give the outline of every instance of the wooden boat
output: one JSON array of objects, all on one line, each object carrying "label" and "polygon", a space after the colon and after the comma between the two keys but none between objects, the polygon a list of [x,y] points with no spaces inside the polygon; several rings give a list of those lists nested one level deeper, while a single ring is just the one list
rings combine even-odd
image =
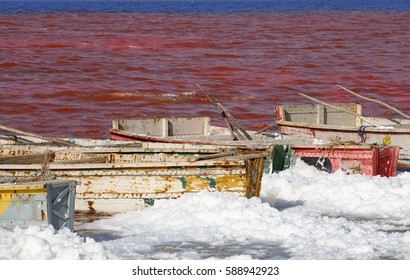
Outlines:
[{"label": "wooden boat", "polygon": [[272,142],[272,137],[268,135],[254,132],[246,132],[251,136],[252,141],[241,139],[237,139],[236,137],[228,127],[212,126],[210,117],[194,116],[192,117],[163,117],[121,120],[112,120],[112,128],[109,130],[111,139],[125,141],[135,141],[165,143],[192,144],[207,145],[240,146],[250,145],[252,143],[265,143]]},{"label": "wooden boat", "polygon": [[111,145],[107,145],[107,141],[100,141],[101,145],[95,140],[90,140],[86,146],[77,138],[75,142],[84,147],[67,147],[48,145],[0,145],[0,179],[3,183],[10,182],[20,183],[29,181],[57,179],[62,180],[68,179],[78,181],[75,200],[76,210],[85,213],[115,213],[138,209],[152,204],[158,199],[168,199],[177,198],[184,194],[204,190],[226,192],[250,198],[259,195],[264,167],[264,160],[271,151],[264,149],[260,150],[215,146],[209,146],[178,144],[150,143],[134,143],[126,144],[116,141]]},{"label": "wooden boat", "polygon": [[275,106],[276,123],[280,132],[286,135],[297,135],[308,138],[321,140],[324,143],[329,143],[338,144],[347,142],[397,146],[401,148],[399,155],[400,158],[410,158],[410,119],[393,119],[369,117],[362,116],[362,105],[354,103],[342,103],[340,104],[331,104],[332,108],[322,104],[304,104]]}]

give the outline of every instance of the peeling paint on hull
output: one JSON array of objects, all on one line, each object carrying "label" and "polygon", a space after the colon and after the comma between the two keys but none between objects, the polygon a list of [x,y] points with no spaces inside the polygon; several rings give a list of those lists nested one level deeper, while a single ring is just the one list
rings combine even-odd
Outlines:
[{"label": "peeling paint on hull", "polygon": [[[253,157],[246,156],[242,158],[236,156],[210,160],[188,161],[189,156],[175,153],[137,152],[124,151],[117,153],[95,153],[94,157],[105,155],[110,162],[81,164],[71,163],[73,159],[81,159],[90,155],[90,151],[79,153],[65,151],[54,156],[58,159],[70,160],[69,165],[58,161],[46,163],[46,170],[50,178],[61,180],[74,180],[79,182],[76,188],[76,211],[94,213],[115,213],[139,209],[153,204],[157,199],[175,199],[185,194],[206,190],[232,193],[239,196],[250,197],[259,196],[262,174],[264,170],[264,157],[267,155],[262,153]],[[7,178],[11,180],[23,180],[38,177],[39,173],[44,173],[44,164],[23,164],[0,164],[0,178]],[[20,155],[26,153],[23,151],[15,151]],[[7,153],[3,149],[2,154]]]}]

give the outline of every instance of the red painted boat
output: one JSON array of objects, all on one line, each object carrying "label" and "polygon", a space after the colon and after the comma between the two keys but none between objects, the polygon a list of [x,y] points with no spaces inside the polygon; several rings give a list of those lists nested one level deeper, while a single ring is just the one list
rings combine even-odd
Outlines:
[{"label": "red painted boat", "polygon": [[395,176],[397,168],[397,161],[400,147],[394,146],[384,146],[362,145],[341,145],[339,146],[292,146],[295,155],[299,157],[304,161],[311,165],[313,165],[319,169],[327,171],[332,173],[341,170],[348,174],[361,174],[371,176],[381,175],[387,177]]}]

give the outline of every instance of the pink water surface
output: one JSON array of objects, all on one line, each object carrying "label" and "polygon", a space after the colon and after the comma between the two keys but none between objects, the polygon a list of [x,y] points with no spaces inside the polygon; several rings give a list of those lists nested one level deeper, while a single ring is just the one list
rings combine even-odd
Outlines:
[{"label": "pink water surface", "polygon": [[100,14],[72,13],[0,15],[0,124],[39,134],[66,137],[106,137],[112,119],[149,117],[154,116],[209,115],[215,119],[215,124],[224,124],[216,110],[204,97],[196,86],[197,83],[229,109],[243,127],[255,129],[274,122],[273,105],[312,102],[297,94],[303,92],[327,102],[362,102],[366,115],[396,117],[385,107],[362,100],[336,87],[340,84],[365,96],[382,100],[410,114],[410,13],[388,12],[329,13],[185,14]]}]

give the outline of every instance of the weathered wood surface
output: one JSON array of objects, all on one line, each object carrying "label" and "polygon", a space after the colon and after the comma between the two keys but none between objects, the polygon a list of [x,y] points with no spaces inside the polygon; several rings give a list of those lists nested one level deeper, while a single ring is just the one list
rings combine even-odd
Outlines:
[{"label": "weathered wood surface", "polygon": [[210,117],[188,116],[190,117],[158,117],[150,118],[128,119],[120,119],[112,120],[112,128],[115,129],[121,130],[153,137],[169,137],[186,136],[193,137],[209,135]]},{"label": "weathered wood surface", "polygon": [[377,103],[395,112],[408,119],[410,119],[410,116],[401,111],[394,107],[382,101],[378,100],[363,96],[355,92],[344,87],[340,85],[336,85],[340,88],[356,96],[365,100]]},{"label": "weathered wood surface", "polygon": [[[179,145],[157,145],[155,149],[148,146],[137,148],[109,148],[61,147],[15,146],[3,146],[0,150],[0,179],[16,182],[21,182],[40,178],[42,174],[47,173],[50,178],[64,180],[68,179],[78,181],[76,197],[76,210],[84,212],[96,213],[107,212],[112,213],[133,210],[152,204],[156,199],[163,199],[176,198],[187,193],[205,190],[227,192],[240,196],[251,197],[259,194],[264,163],[267,153],[262,150],[224,148],[211,146]],[[53,158],[46,162],[29,163],[22,161],[37,157],[40,152],[53,152]],[[19,159],[18,164],[9,160],[14,156]],[[8,160],[1,162],[2,157]]]},{"label": "weathered wood surface", "polygon": [[303,93],[299,93],[299,95],[303,96],[306,98],[324,105],[325,106],[338,110],[342,111],[346,113],[351,114],[359,118],[365,122],[373,126],[377,126],[378,125],[360,115],[354,112],[349,111],[339,107],[333,105],[319,100],[308,95]]},{"label": "weathered wood surface", "polygon": [[49,141],[53,143],[56,143],[61,144],[67,146],[77,146],[79,145],[69,142],[71,141],[66,141],[66,140],[54,137],[48,137],[39,135],[32,133],[27,132],[12,128],[4,125],[0,125],[0,129],[6,131],[15,133],[20,135],[27,136],[44,140]]},{"label": "weathered wood surface", "polygon": [[[281,133],[285,135],[316,139],[324,143],[335,143],[351,142],[356,143],[363,142],[367,144],[380,144],[389,143],[394,146],[398,146],[402,148],[399,153],[400,158],[409,158],[410,152],[410,120],[404,119],[392,119],[369,117],[361,116],[377,126],[367,126],[361,122],[352,120],[351,115],[346,113],[346,120],[344,123],[342,112],[338,114],[332,111],[328,110],[325,117],[326,123],[318,123],[318,112],[315,108],[319,104],[298,104],[293,105],[275,106],[276,118],[276,123]],[[337,104],[337,107],[349,107],[347,102],[346,104]],[[361,109],[356,112],[361,113]]]},{"label": "weathered wood surface", "polygon": [[234,140],[252,140],[252,137],[248,134],[246,130],[242,129],[239,125],[237,121],[223,105],[219,102],[214,99],[203,89],[197,84],[197,86],[200,90],[206,97],[211,104],[215,106],[215,107],[222,115],[222,116],[227,124],[227,126],[233,135],[234,137],[233,141]]}]

